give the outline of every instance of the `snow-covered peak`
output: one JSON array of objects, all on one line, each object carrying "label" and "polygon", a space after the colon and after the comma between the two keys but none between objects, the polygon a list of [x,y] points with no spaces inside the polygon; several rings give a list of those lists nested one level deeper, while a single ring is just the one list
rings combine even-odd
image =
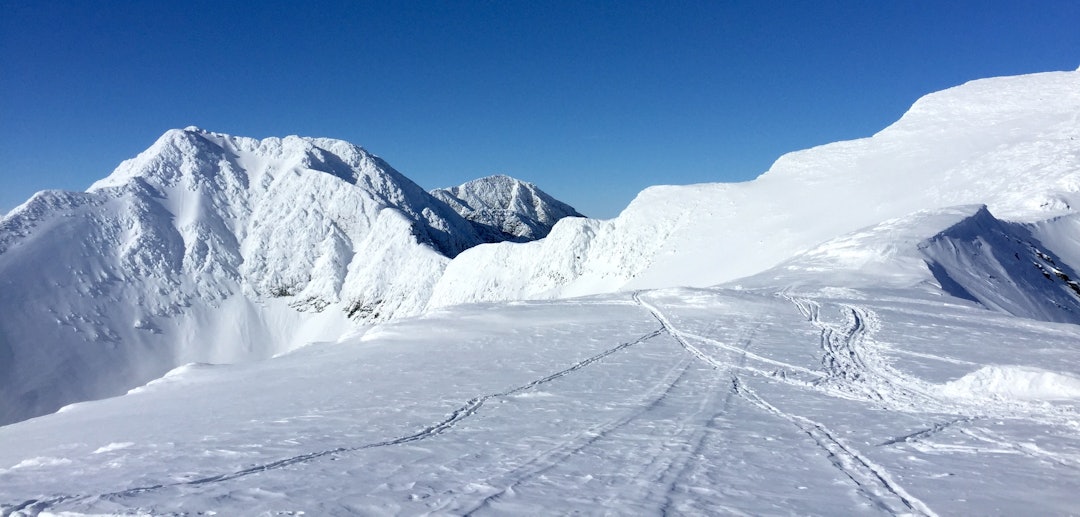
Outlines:
[{"label": "snow-covered peak", "polygon": [[363,149],[343,140],[293,136],[257,139],[207,131],[193,126],[182,129],[175,129],[165,132],[154,144],[134,158],[124,162],[110,175],[92,185],[90,191],[122,185],[133,178],[141,178],[158,187],[199,181],[201,174],[205,180],[209,174],[232,167],[241,170],[245,177],[241,181],[257,179],[269,171],[310,170],[329,174],[353,184],[362,184],[384,193],[394,183],[414,193],[421,189],[381,160]]},{"label": "snow-covered peak", "polygon": [[553,198],[532,184],[504,175],[493,175],[471,181],[456,187],[432,190],[431,194],[446,203],[464,217],[495,234],[498,240],[532,240],[546,236],[558,220],[567,217],[582,217],[574,208]]},{"label": "snow-covered peak", "polygon": [[[485,232],[375,156],[357,146],[340,140],[292,136],[260,139],[232,136],[192,127],[167,131],[149,148],[82,193],[50,191],[39,194],[0,220],[0,282],[10,294],[0,298],[0,311],[8,316],[0,327],[0,357],[19,357],[17,364],[0,364],[0,424],[51,411],[70,402],[121,393],[184,362],[232,362],[265,358],[313,340],[332,340],[352,324],[418,314],[427,304],[433,286],[452,257],[477,244],[507,238],[501,233]],[[522,220],[531,221],[549,209],[523,208]],[[505,219],[514,218],[515,203],[506,209]],[[73,364],[79,364],[79,374],[67,373]]]}]

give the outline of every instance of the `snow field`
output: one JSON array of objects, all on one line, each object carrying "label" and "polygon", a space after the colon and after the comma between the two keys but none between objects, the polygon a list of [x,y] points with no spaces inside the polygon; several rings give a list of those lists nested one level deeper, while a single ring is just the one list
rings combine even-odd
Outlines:
[{"label": "snow field", "polygon": [[[985,325],[986,310],[964,305],[945,306],[922,292],[850,290],[840,298],[814,292],[678,289],[563,301],[464,306],[376,327],[347,341],[314,345],[265,362],[228,366],[191,365],[130,395],[77,405],[64,412],[0,428],[0,465],[24,466],[0,472],[6,507],[78,512],[263,512],[440,514],[561,512],[786,514],[863,513],[938,515],[961,513],[1068,512],[1080,482],[1077,401],[993,397],[974,401],[950,395],[945,387],[988,366],[981,362],[1019,342],[1043,343],[1022,367],[1049,372],[1063,359],[1075,360],[1076,327],[998,316]],[[905,347],[910,328],[950,328],[947,358]],[[979,329],[1004,339],[987,343]],[[141,425],[127,425],[137,413]]]}]

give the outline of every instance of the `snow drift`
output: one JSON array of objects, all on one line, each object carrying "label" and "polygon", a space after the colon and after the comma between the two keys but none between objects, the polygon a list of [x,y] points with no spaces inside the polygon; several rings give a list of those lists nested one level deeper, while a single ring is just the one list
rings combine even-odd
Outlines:
[{"label": "snow drift", "polygon": [[[563,220],[546,239],[528,244],[479,246],[462,254],[448,268],[435,290],[431,306],[522,297],[543,298],[675,285],[708,286],[755,274],[833,237],[920,210],[981,203],[1004,221],[1036,222],[1075,213],[1080,194],[1080,72],[1055,72],[979,80],[929,95],[917,101],[901,119],[872,137],[827,145],[784,155],[760,178],[747,183],[652,187],[642,192],[617,218],[607,221]],[[1041,238],[1051,248],[1058,243]]]}]

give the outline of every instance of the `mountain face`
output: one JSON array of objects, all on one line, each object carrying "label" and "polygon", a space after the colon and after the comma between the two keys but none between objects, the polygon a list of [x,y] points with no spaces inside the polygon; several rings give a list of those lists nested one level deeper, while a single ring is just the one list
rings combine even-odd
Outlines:
[{"label": "mountain face", "polygon": [[463,217],[475,223],[483,234],[488,235],[492,242],[506,241],[519,242],[534,240],[547,236],[556,222],[567,217],[584,217],[572,207],[553,198],[532,184],[503,175],[495,175],[471,181],[456,187],[432,190],[431,194],[447,204]]},{"label": "mountain face", "polygon": [[[69,402],[117,394],[188,362],[234,362],[265,358],[313,341],[334,340],[357,323],[418,314],[426,304],[433,286],[450,259],[469,247],[501,237],[473,223],[365,150],[340,140],[292,137],[257,140],[190,129],[169,131],[141,155],[124,163],[84,193],[42,191],[0,221],[0,280],[7,291],[0,304],[5,315],[0,325],[0,424],[52,411]],[[564,210],[562,203],[547,208],[545,198],[521,217],[528,221]],[[517,205],[508,205],[503,219],[510,220]]]},{"label": "mountain face", "polygon": [[474,247],[455,259],[434,289],[431,307],[467,302],[559,297],[668,286],[710,286],[756,274],[829,239],[918,211],[970,204],[986,205],[991,214],[1005,221],[1032,225],[1033,236],[1071,261],[1079,259],[1075,215],[1080,202],[1080,70],[978,80],[923,97],[897,122],[869,138],[830,144],[784,155],[761,177],[746,183],[651,187],[643,191],[617,218],[607,221],[568,219],[558,222],[546,239],[521,245],[499,244]]}]

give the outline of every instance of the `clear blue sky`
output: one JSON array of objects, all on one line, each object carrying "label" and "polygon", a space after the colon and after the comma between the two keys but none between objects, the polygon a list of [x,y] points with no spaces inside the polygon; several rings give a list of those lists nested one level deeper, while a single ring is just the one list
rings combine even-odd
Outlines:
[{"label": "clear blue sky", "polygon": [[925,1],[775,2],[761,1],[428,1],[247,2],[231,1],[0,1],[0,211],[6,212],[42,188],[81,190],[151,144],[166,129],[195,125],[214,131],[256,137],[296,135],[337,137],[362,145],[426,188],[455,185],[487,174],[504,173],[528,180],[594,217],[613,217],[643,188],[651,184],[749,180],[764,171],[781,154],[819,144],[870,135],[897,119],[918,96],[980,77],[1072,69],[1080,65],[1080,1]]}]

